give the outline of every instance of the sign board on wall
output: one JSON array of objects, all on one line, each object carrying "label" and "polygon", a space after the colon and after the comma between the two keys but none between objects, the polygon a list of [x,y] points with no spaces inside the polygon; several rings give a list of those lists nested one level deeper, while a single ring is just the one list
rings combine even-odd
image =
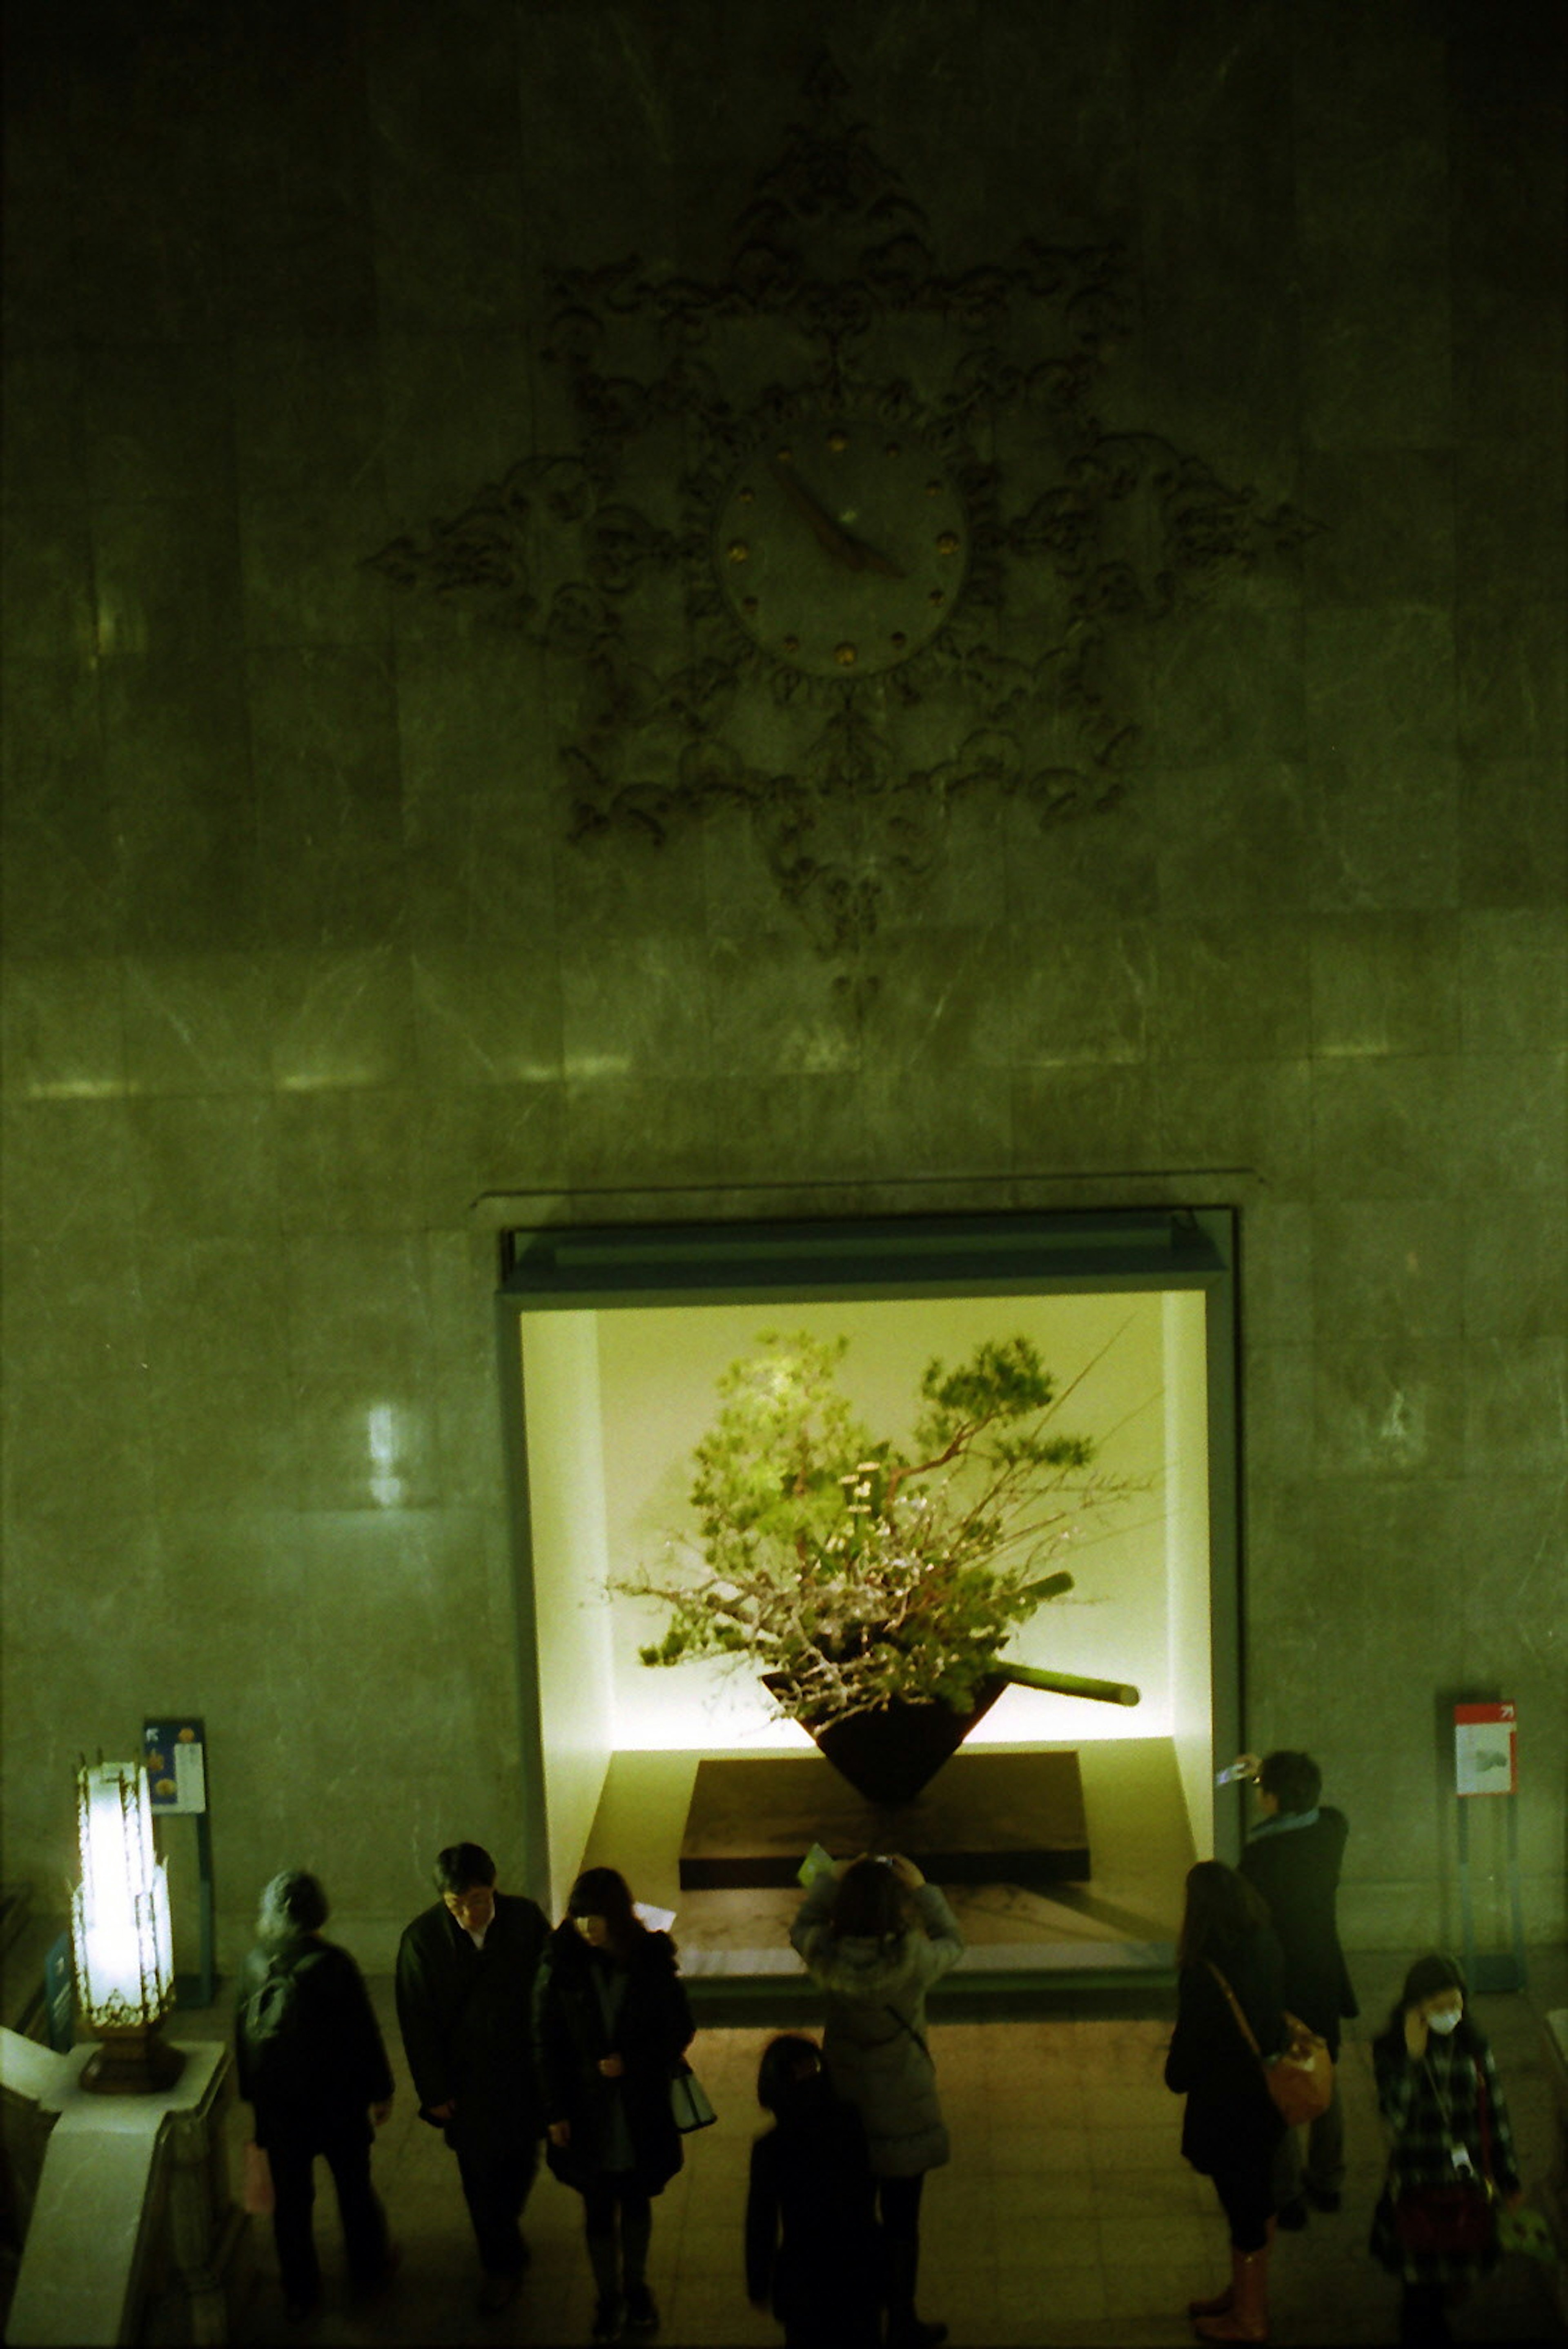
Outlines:
[{"label": "sign board on wall", "polygon": [[1516,1707],[1511,1702],[1458,1704],[1454,1709],[1457,1793],[1459,1796],[1511,1795],[1517,1791],[1516,1731]]},{"label": "sign board on wall", "polygon": [[204,1758],[205,1738],[203,1720],[193,1717],[144,1723],[144,1752],[152,1810],[165,1814],[204,1814],[207,1809]]}]

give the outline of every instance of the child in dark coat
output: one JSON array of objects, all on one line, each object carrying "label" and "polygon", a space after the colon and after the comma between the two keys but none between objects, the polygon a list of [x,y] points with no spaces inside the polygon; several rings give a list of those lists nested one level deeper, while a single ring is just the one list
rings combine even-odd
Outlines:
[{"label": "child in dark coat", "polygon": [[874,2349],[879,2338],[880,2256],[866,2130],[857,2109],[833,2095],[814,2041],[788,2034],[774,2039],[763,2055],[757,2090],[759,2105],[774,2116],[775,2127],[753,2141],[745,2226],[746,2284],[753,2304],[768,2305],[784,2327],[785,2349]]}]

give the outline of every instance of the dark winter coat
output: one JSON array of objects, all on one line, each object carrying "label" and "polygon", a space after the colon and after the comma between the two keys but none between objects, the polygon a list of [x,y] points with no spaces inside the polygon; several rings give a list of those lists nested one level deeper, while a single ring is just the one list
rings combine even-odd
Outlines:
[{"label": "dark winter coat", "polygon": [[533,2009],[536,1973],[550,1929],[535,1902],[522,1896],[496,1894],[493,1916],[479,1949],[441,1900],[414,1919],[401,1936],[396,1968],[397,2009],[404,2047],[422,2113],[455,2099],[456,2114],[444,2133],[452,2147],[483,2152],[533,2142],[542,2132],[541,2100],[534,2057]]},{"label": "dark winter coat", "polygon": [[1284,1957],[1284,2004],[1326,2041],[1333,2054],[1338,2056],[1341,2018],[1356,2016],[1358,2009],[1338,1937],[1335,1900],[1348,1826],[1342,1812],[1324,1806],[1308,1824],[1272,1826],[1254,1834],[1239,1864],[1269,1908]]},{"label": "dark winter coat", "polygon": [[823,2339],[876,2343],[880,2280],[879,2244],[866,2130],[855,2107],[835,2095],[826,2078],[819,2075],[794,2084],[773,2129],[755,2139],[752,2151],[745,2226],[746,2289],[752,2302],[770,2302],[776,2315],[793,2333],[805,2333],[815,2323]]},{"label": "dark winter coat", "polygon": [[[597,2185],[606,2176],[630,2170],[642,2192],[657,2194],[682,2165],[681,2141],[672,2116],[670,2085],[676,2066],[693,2036],[694,2025],[669,1934],[645,1930],[635,1937],[624,1968],[589,1948],[569,1918],[551,1934],[539,1974],[535,2002],[535,2047],[545,2124],[569,2123],[568,2144],[546,2146],[546,2161],[557,2178],[581,2191]],[[618,2079],[606,2078],[597,2068],[602,2058],[618,2053],[625,2069]],[[612,2025],[606,2018],[606,1992],[616,2008]]]},{"label": "dark winter coat", "polygon": [[825,1874],[815,1879],[791,1928],[791,1940],[815,1980],[829,1995],[823,2041],[824,2064],[835,2092],[857,2106],[866,2126],[873,2172],[881,2177],[916,2176],[950,2159],[950,2141],[937,2093],[934,2063],[929,2054],[924,2002],[927,1989],[955,1964],[965,1948],[953,1914],[940,1889],[925,1883],[912,1894],[922,1924],[888,1939],[835,1933],[832,1921],[838,1880]]},{"label": "dark winter coat", "polygon": [[[1179,1975],[1179,2011],[1165,2068],[1166,2085],[1187,2097],[1180,2150],[1195,2168],[1207,2175],[1256,2166],[1266,2172],[1284,2125],[1265,2085],[1262,2063],[1244,2039],[1228,2000],[1207,1963],[1183,1964]],[[1287,2041],[1282,1999],[1282,1961],[1276,1937],[1266,1926],[1239,1943],[1213,1949],[1210,1954],[1242,2008],[1262,2056],[1277,2054]]]},{"label": "dark winter coat", "polygon": [[[369,2107],[391,2098],[394,2085],[383,2041],[363,1978],[347,1950],[307,1934],[278,1948],[257,1947],[247,1955],[241,1971],[236,2032],[238,2093],[254,2105],[255,2142],[264,2147],[290,2139],[321,2146],[335,2140],[370,2140]],[[248,2019],[250,2002],[272,1972],[290,1976],[286,2028],[263,2039],[254,2035]]]},{"label": "dark winter coat", "polygon": [[[1490,2270],[1499,2257],[1495,2244],[1478,2257],[1417,2254],[1405,2250],[1397,2235],[1393,2202],[1401,2189],[1454,2185],[1457,2178],[1449,2148],[1451,2139],[1465,2145],[1478,2183],[1490,2172],[1501,2194],[1516,2193],[1521,2183],[1507,2107],[1489,2045],[1466,2020],[1450,2038],[1430,2033],[1424,2059],[1413,2059],[1405,2045],[1402,2023],[1374,2042],[1373,2054],[1379,2105],[1389,2133],[1389,2175],[1373,2217],[1372,2254],[1391,2272],[1415,2283],[1458,2283]],[[1483,2131],[1480,2082],[1484,2081],[1486,2126]]]}]

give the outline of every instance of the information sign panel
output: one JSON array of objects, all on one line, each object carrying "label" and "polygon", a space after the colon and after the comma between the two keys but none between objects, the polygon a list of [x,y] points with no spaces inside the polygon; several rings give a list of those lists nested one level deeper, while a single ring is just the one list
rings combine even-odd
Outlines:
[{"label": "information sign panel", "polygon": [[1517,1791],[1516,1740],[1516,1707],[1511,1702],[1457,1704],[1454,1709],[1457,1793],[1461,1796],[1511,1795]]},{"label": "information sign panel", "polygon": [[204,1814],[207,1809],[204,1756],[204,1723],[197,1717],[144,1721],[144,1756],[153,1812],[170,1814]]}]

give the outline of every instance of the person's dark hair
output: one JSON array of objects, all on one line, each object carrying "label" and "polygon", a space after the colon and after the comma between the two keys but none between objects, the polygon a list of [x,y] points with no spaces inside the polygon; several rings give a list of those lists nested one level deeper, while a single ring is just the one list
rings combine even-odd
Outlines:
[{"label": "person's dark hair", "polygon": [[1179,1964],[1194,1967],[1223,1950],[1233,1950],[1270,1920],[1267,1907],[1251,1881],[1221,1861],[1199,1861],[1189,1871],[1186,1880],[1186,1902],[1178,1949]]},{"label": "person's dark hair", "polygon": [[1258,1783],[1261,1789],[1276,1799],[1280,1814],[1289,1815],[1309,1812],[1317,1806],[1322,1788],[1322,1772],[1309,1754],[1298,1751],[1278,1750],[1264,1756],[1259,1767]]},{"label": "person's dark hair", "polygon": [[316,1876],[302,1870],[284,1870],[273,1878],[263,1889],[258,1909],[258,1930],[264,1944],[280,1944],[318,1930],[327,1920],[330,1909],[324,1889]]},{"label": "person's dark hair", "polygon": [[1383,2037],[1403,2041],[1405,2012],[1449,1990],[1457,1989],[1465,2002],[1461,2020],[1454,2035],[1455,2043],[1476,2053],[1485,2042],[1469,2017],[1468,1983],[1460,1964],[1451,1957],[1430,1952],[1414,1961],[1407,1971],[1400,1995],[1391,2010]]},{"label": "person's dark hair", "polygon": [[613,1868],[599,1867],[584,1870],[573,1886],[567,1903],[567,1918],[599,1916],[605,1920],[610,1944],[617,1955],[624,1958],[647,1929],[636,1913],[629,1889],[624,1878]]},{"label": "person's dark hair", "polygon": [[444,1848],[438,1854],[432,1873],[436,1889],[441,1894],[460,1894],[476,1887],[491,1888],[496,1881],[496,1867],[490,1855],[478,1844],[464,1841]]},{"label": "person's dark hair", "polygon": [[835,1935],[889,1939],[907,1931],[911,1921],[909,1905],[898,1874],[885,1860],[867,1856],[854,1862],[840,1880],[831,1922]]},{"label": "person's dark hair", "polygon": [[800,2084],[799,2068],[809,2064],[813,2073],[821,2069],[821,2052],[815,2042],[801,2034],[781,2034],[771,2041],[761,2057],[757,2083],[757,2100],[761,2107],[777,2116],[785,2108]]}]

